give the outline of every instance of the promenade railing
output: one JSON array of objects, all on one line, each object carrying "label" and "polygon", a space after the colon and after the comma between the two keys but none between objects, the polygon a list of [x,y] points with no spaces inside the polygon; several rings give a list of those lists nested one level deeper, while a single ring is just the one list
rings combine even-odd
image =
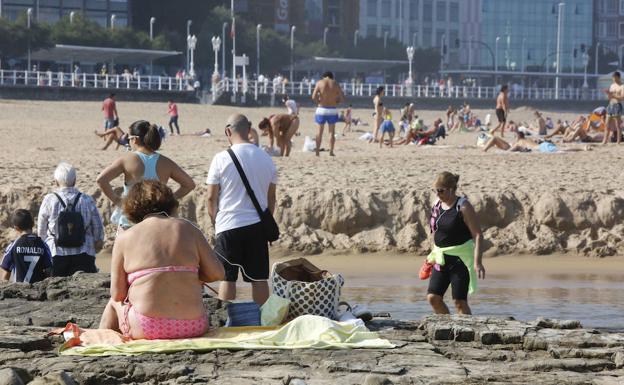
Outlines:
[{"label": "promenade railing", "polygon": [[180,78],[148,75],[133,76],[130,74],[124,74],[106,75],[90,73],[64,73],[66,72],[0,70],[0,86],[58,87],[93,88],[125,89],[148,90],[182,91],[193,90],[189,85],[189,80]]},{"label": "promenade railing", "polygon": [[[378,87],[383,85],[386,97],[444,98],[457,99],[494,99],[498,94],[501,87],[475,86],[457,86],[447,87],[420,85],[390,84],[341,82],[341,86],[345,96],[354,96],[373,97]],[[277,95],[281,94],[311,96],[315,85],[311,82],[300,82],[274,83],[270,81],[262,81],[250,80],[245,83],[239,79],[236,83],[231,79],[219,81],[216,88],[220,91],[251,94],[256,98],[261,95]],[[522,87],[510,90],[509,95],[510,99],[529,100],[605,100],[604,94],[598,90],[586,88],[562,88],[558,89],[550,88]]]}]

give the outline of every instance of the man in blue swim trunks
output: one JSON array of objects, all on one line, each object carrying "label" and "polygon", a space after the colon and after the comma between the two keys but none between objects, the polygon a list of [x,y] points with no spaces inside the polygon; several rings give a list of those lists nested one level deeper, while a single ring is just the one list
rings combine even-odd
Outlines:
[{"label": "man in blue swim trunks", "polygon": [[344,102],[345,98],[340,86],[335,80],[332,72],[325,72],[321,80],[316,83],[312,98],[318,106],[315,112],[315,121],[318,127],[318,133],[316,137],[316,156],[319,156],[319,152],[320,148],[325,124],[328,125],[330,136],[330,156],[334,156],[335,134],[335,125],[338,121],[339,115],[336,107],[338,103]]}]

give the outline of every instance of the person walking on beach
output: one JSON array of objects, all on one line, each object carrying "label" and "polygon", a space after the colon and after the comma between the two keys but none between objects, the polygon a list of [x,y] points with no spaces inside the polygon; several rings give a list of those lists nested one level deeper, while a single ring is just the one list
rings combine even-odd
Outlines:
[{"label": "person walking on beach", "polygon": [[459,176],[448,172],[442,172],[437,177],[434,183],[434,188],[437,198],[432,209],[430,221],[430,229],[433,236],[433,246],[432,251],[427,258],[427,262],[435,265],[432,269],[428,290],[427,299],[436,314],[449,314],[449,310],[443,299],[445,293],[450,285],[452,289],[452,296],[458,314],[471,314],[471,310],[468,304],[468,294],[475,292],[477,285],[477,278],[485,279],[485,271],[482,261],[481,245],[482,241],[482,235],[478,219],[473,207],[466,198],[457,196],[457,191]]},{"label": "person walking on beach", "polygon": [[622,102],[624,99],[624,86],[621,81],[621,75],[619,71],[615,71],[612,76],[613,82],[605,92],[609,100],[609,104],[607,108],[607,112],[608,116],[607,121],[607,127],[603,141],[603,144],[607,144],[611,137],[611,133],[614,132],[616,136],[616,140],[617,144],[620,144],[622,135],[621,130],[621,123],[622,125],[621,117],[624,112]]},{"label": "person walking on beach", "polygon": [[503,85],[501,88],[496,100],[496,115],[498,119],[499,124],[495,128],[490,131],[490,134],[494,134],[499,128],[501,132],[501,137],[504,137],[504,131],[509,110],[508,89],[508,85]]},{"label": "person walking on beach", "polygon": [[[161,137],[158,127],[144,120],[134,122],[130,127],[128,138],[132,152],[126,153],[103,170],[97,178],[96,182],[104,194],[116,206],[111,217],[111,221],[123,230],[129,228],[132,224],[121,211],[123,199],[127,194],[131,186],[142,180],[158,180],[166,184],[168,180],[172,179],[180,185],[173,195],[179,200],[195,188],[195,184],[192,178],[179,166],[173,161],[157,152],[161,144]],[[122,174],[124,175],[123,193],[120,197],[113,189],[111,182]]]},{"label": "person walking on beach", "polygon": [[78,271],[93,273],[97,272],[95,261],[96,253],[100,251],[103,245],[104,229],[96,204],[92,197],[79,191],[75,186],[76,182],[76,171],[73,166],[62,161],[57,167],[54,173],[54,180],[58,188],[44,197],[39,210],[37,224],[37,233],[46,243],[50,250],[52,257],[52,272],[54,276],[69,276]]},{"label": "person walking on beach", "polygon": [[118,113],[116,108],[115,95],[114,93],[111,93],[104,101],[102,105],[102,110],[104,114],[104,129],[109,129],[114,127],[119,124],[117,123],[119,119]]},{"label": "person walking on beach", "polygon": [[378,139],[379,130],[382,123],[384,119],[383,114],[383,105],[382,98],[385,94],[385,90],[383,86],[379,86],[376,91],[373,100],[374,107],[375,125],[373,136],[371,142],[376,142]]},{"label": "person walking on beach", "polygon": [[294,100],[290,99],[288,95],[285,95],[282,99],[282,104],[283,102],[286,108],[287,108],[288,114],[293,115],[298,115],[298,108],[297,104]]},{"label": "person walking on beach", "polygon": [[269,257],[268,242],[264,234],[262,222],[238,171],[233,158],[237,159],[262,210],[274,211],[276,198],[277,170],[271,158],[264,150],[249,142],[251,123],[244,115],[234,114],[229,117],[224,133],[231,145],[230,150],[217,153],[212,160],[206,182],[208,186],[208,211],[215,229],[215,252],[225,267],[225,280],[221,282],[219,289],[219,299],[230,301],[236,299],[236,283],[240,267],[245,282],[251,282],[253,300],[261,306],[269,296],[269,289],[267,281],[269,276]]},{"label": "person walking on beach", "polygon": [[344,102],[345,98],[340,86],[334,79],[333,73],[328,71],[324,73],[322,79],[317,82],[312,95],[312,99],[318,106],[315,112],[315,122],[317,123],[318,131],[316,138],[316,156],[319,156],[320,149],[324,127],[327,123],[330,136],[330,156],[334,156],[335,136],[335,125],[338,121],[339,115],[336,107],[338,103]]},{"label": "person walking on beach", "polygon": [[169,125],[171,135],[174,135],[173,126],[174,124],[178,135],[180,135],[180,132],[178,122],[178,116],[179,118],[177,105],[171,98],[168,102],[168,114],[170,118],[168,125]]}]

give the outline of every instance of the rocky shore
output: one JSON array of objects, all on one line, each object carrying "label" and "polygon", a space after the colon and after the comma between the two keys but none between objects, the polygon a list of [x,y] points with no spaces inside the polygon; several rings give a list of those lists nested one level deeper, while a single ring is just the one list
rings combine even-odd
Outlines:
[{"label": "rocky shore", "polygon": [[[0,384],[183,384],[187,383],[234,384],[369,384],[517,384],[612,385],[624,383],[624,333],[608,333],[582,328],[578,322],[541,319],[531,322],[482,317],[428,316],[419,321],[374,319],[367,326],[398,346],[390,350],[348,350],[236,351],[218,350],[205,353],[185,352],[173,354],[151,354],[129,357],[90,357],[58,356],[57,350],[62,340],[59,336],[45,337],[52,328],[64,326],[67,321],[78,323],[83,328],[97,327],[100,315],[108,299],[109,276],[105,274],[77,274],[72,277],[48,279],[35,285],[0,283]],[[205,297],[206,306],[213,310],[212,323],[223,322],[223,306],[219,301]]]},{"label": "rocky shore", "polygon": [[[274,246],[308,255],[318,254],[326,251],[363,252],[392,251],[424,254],[430,249],[428,216],[434,196],[428,191],[383,190],[379,192],[356,189],[322,189],[310,188],[305,190],[291,189],[279,194],[275,216],[282,231],[282,237]],[[469,193],[469,198],[475,207],[484,231],[486,257],[508,254],[523,254],[542,255],[568,252],[594,257],[612,256],[624,250],[624,198],[614,191],[574,192],[545,192],[537,194],[522,189],[504,193]],[[27,208],[36,214],[47,189],[32,188],[27,190],[0,190],[0,238],[8,243],[11,238],[9,223],[10,213],[19,208]],[[180,215],[196,223],[207,234],[214,233],[207,212],[207,190],[201,185],[181,202]],[[107,228],[107,247],[111,249],[116,228],[108,222],[113,207],[99,190],[92,187],[84,190],[94,197]]]}]

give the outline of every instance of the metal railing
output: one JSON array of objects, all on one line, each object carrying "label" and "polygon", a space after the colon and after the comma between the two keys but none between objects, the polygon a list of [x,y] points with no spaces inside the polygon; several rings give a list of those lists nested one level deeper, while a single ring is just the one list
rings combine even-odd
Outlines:
[{"label": "metal railing", "polygon": [[[456,99],[492,99],[498,95],[500,87],[474,86],[457,86],[447,87],[420,85],[390,84],[356,83],[344,82],[340,84],[345,95],[350,96],[373,97],[377,88],[383,85],[385,89],[385,97],[445,98]],[[256,98],[261,95],[274,95],[281,94],[311,96],[315,85],[311,82],[291,82],[282,84],[269,81],[259,82],[255,80],[244,82],[239,78],[236,84],[232,79],[225,79],[216,84],[216,91],[220,93],[224,91],[250,94]],[[509,99],[526,100],[604,100],[604,94],[598,90],[586,88],[559,88],[558,96],[555,88],[543,88],[525,87],[509,91]]]},{"label": "metal railing", "polygon": [[58,87],[91,88],[125,89],[179,91],[193,90],[190,86],[188,79],[170,77],[143,75],[135,77],[130,74],[105,75],[89,73],[79,73],[81,74],[46,71],[47,72],[32,71],[0,70],[0,86]]}]

